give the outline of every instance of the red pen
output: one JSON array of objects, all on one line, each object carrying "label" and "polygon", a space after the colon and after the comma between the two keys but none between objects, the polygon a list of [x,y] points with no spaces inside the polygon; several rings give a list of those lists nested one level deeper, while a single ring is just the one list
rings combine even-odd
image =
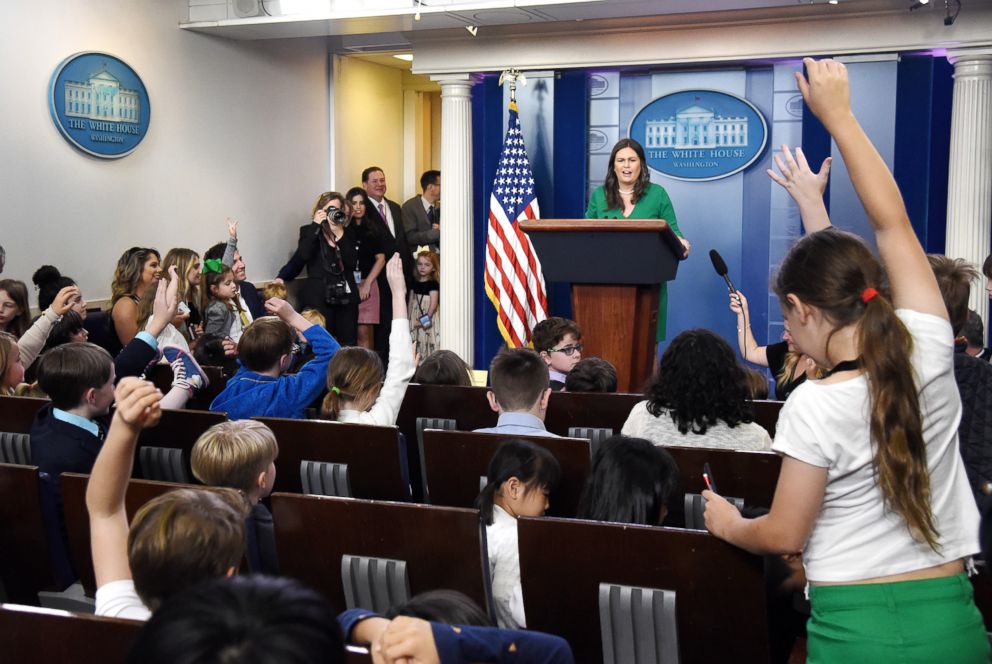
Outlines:
[{"label": "red pen", "polygon": [[711,491],[713,490],[711,484],[708,474],[704,473],[703,478],[706,484],[708,489]]}]

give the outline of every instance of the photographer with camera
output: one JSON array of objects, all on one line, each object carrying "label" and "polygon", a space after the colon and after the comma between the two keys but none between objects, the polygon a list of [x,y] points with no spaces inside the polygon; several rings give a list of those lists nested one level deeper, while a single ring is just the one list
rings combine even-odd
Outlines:
[{"label": "photographer with camera", "polygon": [[359,301],[359,283],[357,238],[351,227],[351,208],[342,194],[335,192],[325,192],[318,197],[312,212],[312,222],[300,227],[298,246],[294,254],[278,273],[277,281],[286,282],[293,280],[305,266],[308,275],[299,291],[299,308],[314,308],[321,312],[327,320],[327,329],[344,347],[357,344],[357,328]]}]

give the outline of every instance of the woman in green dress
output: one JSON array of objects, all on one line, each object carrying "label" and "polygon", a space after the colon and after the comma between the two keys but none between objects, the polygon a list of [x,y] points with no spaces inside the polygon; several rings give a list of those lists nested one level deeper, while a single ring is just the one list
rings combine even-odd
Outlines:
[{"label": "woman in green dress", "polygon": [[[645,164],[645,154],[641,145],[633,139],[625,138],[617,142],[611,153],[608,170],[604,184],[593,191],[585,215],[588,219],[664,219],[682,242],[685,252],[687,257],[691,249],[690,243],[682,236],[670,198],[664,188],[651,182],[649,171]],[[667,311],[667,285],[663,282],[660,286],[657,337],[658,342],[665,339]]]}]

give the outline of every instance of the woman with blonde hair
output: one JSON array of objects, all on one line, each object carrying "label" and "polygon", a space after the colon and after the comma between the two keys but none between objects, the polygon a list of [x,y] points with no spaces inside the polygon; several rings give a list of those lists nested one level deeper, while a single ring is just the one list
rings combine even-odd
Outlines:
[{"label": "woman with blonde hair", "polygon": [[179,310],[172,323],[187,341],[191,341],[198,333],[202,320],[202,316],[199,310],[200,297],[200,286],[202,278],[202,266],[200,257],[198,253],[188,248],[172,248],[163,258],[161,269],[164,275],[172,265],[176,266],[179,283],[178,289],[179,305]]}]

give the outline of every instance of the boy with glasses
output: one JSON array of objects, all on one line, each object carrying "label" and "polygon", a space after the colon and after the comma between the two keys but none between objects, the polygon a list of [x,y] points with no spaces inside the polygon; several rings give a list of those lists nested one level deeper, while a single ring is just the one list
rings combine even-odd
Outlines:
[{"label": "boy with glasses", "polygon": [[582,336],[580,328],[574,321],[559,317],[550,317],[535,326],[532,333],[534,347],[548,366],[550,377],[550,386],[553,391],[559,391],[565,388],[566,376],[581,359],[582,346],[581,342]]}]

